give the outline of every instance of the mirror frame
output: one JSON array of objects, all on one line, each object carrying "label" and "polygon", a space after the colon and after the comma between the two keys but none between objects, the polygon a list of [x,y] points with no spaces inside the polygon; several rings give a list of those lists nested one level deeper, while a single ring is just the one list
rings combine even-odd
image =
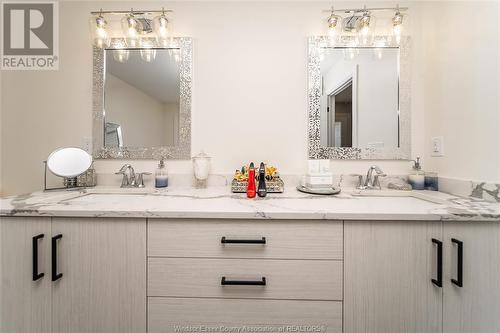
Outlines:
[{"label": "mirror frame", "polygon": [[[179,132],[178,145],[174,146],[140,147],[105,147],[104,143],[105,133],[104,86],[105,86],[105,50],[112,50],[121,48],[122,39],[117,38],[113,38],[109,48],[103,49],[96,47],[93,48],[93,144],[93,157],[96,159],[172,159],[187,160],[191,158],[191,116],[192,94],[192,39],[188,37],[173,37],[168,47],[154,47],[158,49],[180,49],[180,64],[179,121]],[[142,48],[134,48],[139,50]]]},{"label": "mirror frame", "polygon": [[308,155],[309,159],[329,159],[352,160],[374,159],[391,160],[409,160],[411,157],[411,115],[410,108],[411,104],[410,69],[410,37],[402,37],[399,47],[399,134],[399,147],[384,148],[350,147],[329,147],[321,145],[320,136],[320,103],[322,83],[321,71],[320,67],[321,63],[321,55],[322,49],[329,48],[338,48],[342,49],[351,47],[349,37],[343,38],[333,46],[328,46],[329,42],[329,36],[311,36],[308,40]]}]

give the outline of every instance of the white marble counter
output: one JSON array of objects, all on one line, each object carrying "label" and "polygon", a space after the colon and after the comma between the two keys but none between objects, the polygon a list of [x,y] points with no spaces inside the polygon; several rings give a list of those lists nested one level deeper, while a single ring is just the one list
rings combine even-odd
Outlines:
[{"label": "white marble counter", "polygon": [[230,218],[253,219],[309,219],[348,220],[463,220],[500,221],[500,204],[465,198],[460,198],[438,192],[422,191],[368,191],[344,190],[337,196],[318,196],[301,193],[292,188],[287,188],[283,194],[269,194],[264,198],[247,199],[245,194],[232,194],[226,185],[200,190],[182,187],[156,191],[148,190],[97,188],[91,190],[75,191],[39,192],[27,195],[0,199],[0,216],[62,216],[85,217],[137,217],[160,218],[204,218],[215,219]]}]

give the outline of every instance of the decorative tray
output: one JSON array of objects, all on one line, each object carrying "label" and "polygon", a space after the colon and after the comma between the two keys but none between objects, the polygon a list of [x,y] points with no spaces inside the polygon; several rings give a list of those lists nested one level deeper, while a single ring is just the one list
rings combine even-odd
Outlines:
[{"label": "decorative tray", "polygon": [[[282,179],[280,178],[274,178],[271,180],[266,180],[266,188],[268,193],[283,193],[284,191],[284,183]],[[247,191],[248,181],[239,181],[235,179],[233,179],[231,185],[231,191],[234,193],[246,193]]]},{"label": "decorative tray", "polygon": [[[266,185],[267,193],[284,193],[284,183],[280,176],[277,168],[271,165],[265,165],[265,181]],[[234,193],[246,193],[248,184],[248,175],[249,165],[241,166],[241,169],[236,170],[231,185],[231,191]],[[256,184],[258,184],[257,176],[259,172],[257,168],[256,173]]]},{"label": "decorative tray", "polygon": [[309,188],[302,185],[298,185],[297,188],[298,191],[310,194],[325,195],[333,195],[337,194],[341,192],[341,190],[336,188]]}]

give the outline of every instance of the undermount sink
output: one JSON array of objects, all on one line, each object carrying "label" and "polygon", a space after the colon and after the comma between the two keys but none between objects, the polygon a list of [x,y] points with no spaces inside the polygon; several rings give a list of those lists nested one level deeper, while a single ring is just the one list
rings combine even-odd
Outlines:
[{"label": "undermount sink", "polygon": [[[436,204],[446,204],[443,200],[429,196],[419,192],[414,191],[410,191],[380,190],[355,190],[350,194],[354,197],[377,198],[389,198],[395,202],[400,198],[403,199],[402,201],[411,201],[418,202],[418,201],[431,203]],[[409,200],[403,200],[408,198]]]},{"label": "undermount sink", "polygon": [[137,199],[144,198],[149,192],[141,192],[143,193],[136,192],[132,192],[128,193],[124,192],[112,193],[101,192],[99,193],[89,193],[81,195],[77,197],[71,198],[64,200],[65,202],[78,203],[84,204],[87,203],[98,203],[103,205],[116,203],[123,204],[127,205],[129,202],[132,206],[136,201]]}]

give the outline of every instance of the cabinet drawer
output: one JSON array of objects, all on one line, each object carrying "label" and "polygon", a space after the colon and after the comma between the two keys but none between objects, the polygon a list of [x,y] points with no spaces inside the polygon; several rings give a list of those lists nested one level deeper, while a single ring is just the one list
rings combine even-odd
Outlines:
[{"label": "cabinet drawer", "polygon": [[[275,260],[253,259],[198,259],[176,258],[148,258],[148,296],[199,297],[232,298],[292,299],[323,300],[342,300],[342,261],[318,260]],[[224,286],[222,280],[223,276],[225,279]]]},{"label": "cabinet drawer", "polygon": [[[284,259],[342,259],[343,253],[343,229],[342,222],[310,221],[230,221],[218,222],[207,220],[155,220],[148,220],[148,256],[175,257],[255,258]],[[238,241],[253,241],[256,243],[221,243],[223,236],[227,242]],[[262,241],[265,237],[265,244],[257,243]]]},{"label": "cabinet drawer", "polygon": [[276,333],[281,332],[342,333],[342,302],[318,301],[255,300],[229,299],[193,299],[150,297],[148,301],[148,333],[178,333],[205,332],[226,332],[231,333],[248,332]]}]

